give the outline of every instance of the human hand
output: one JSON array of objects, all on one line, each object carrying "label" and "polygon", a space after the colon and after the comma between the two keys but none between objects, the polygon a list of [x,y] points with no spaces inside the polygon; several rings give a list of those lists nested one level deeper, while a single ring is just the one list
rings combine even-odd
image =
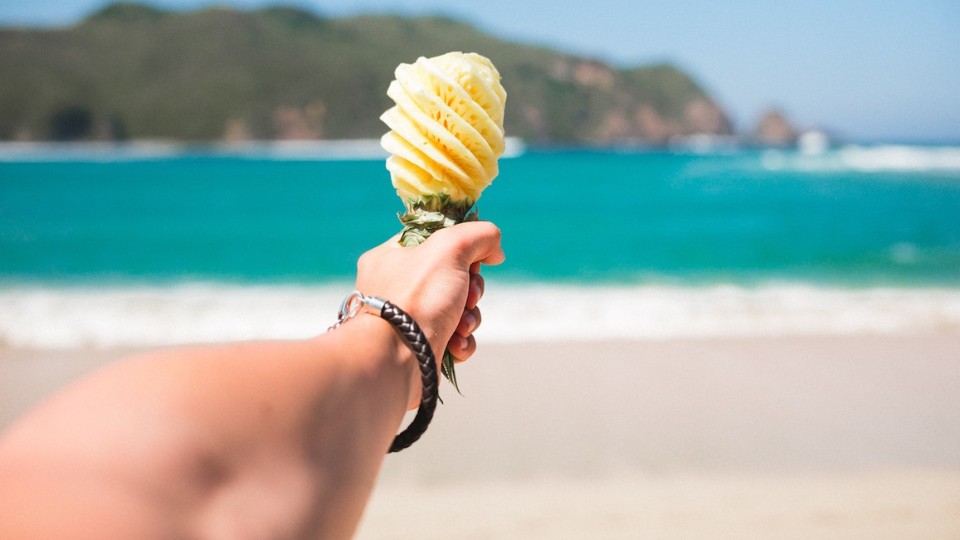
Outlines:
[{"label": "human hand", "polygon": [[504,260],[499,229],[491,223],[478,221],[459,224],[436,232],[424,243],[415,247],[402,247],[395,237],[363,254],[358,262],[356,288],[365,295],[378,296],[388,300],[410,314],[422,328],[438,358],[447,349],[459,362],[468,359],[476,350],[476,341],[472,334],[480,324],[481,317],[477,305],[484,291],[484,282],[479,273],[481,264],[499,264]]}]

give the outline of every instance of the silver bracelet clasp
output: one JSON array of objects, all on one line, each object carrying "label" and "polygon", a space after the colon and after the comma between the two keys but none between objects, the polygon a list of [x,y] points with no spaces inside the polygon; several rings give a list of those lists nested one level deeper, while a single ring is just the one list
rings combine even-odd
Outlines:
[{"label": "silver bracelet clasp", "polygon": [[359,290],[355,290],[344,298],[340,305],[338,313],[337,322],[330,328],[331,330],[338,327],[346,321],[354,317],[362,311],[366,311],[381,317],[386,300],[373,296],[364,296]]}]

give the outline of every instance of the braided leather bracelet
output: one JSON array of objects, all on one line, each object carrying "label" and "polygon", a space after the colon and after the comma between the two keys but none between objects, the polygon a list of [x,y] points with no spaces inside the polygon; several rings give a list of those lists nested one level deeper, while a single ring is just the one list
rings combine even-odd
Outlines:
[{"label": "braided leather bracelet", "polygon": [[379,316],[394,326],[403,340],[413,352],[417,358],[421,374],[422,390],[420,405],[412,422],[400,433],[395,437],[387,453],[397,452],[408,447],[418,440],[427,429],[434,415],[438,398],[438,377],[435,356],[425,335],[413,318],[398,307],[386,300],[371,296],[365,296],[358,291],[354,291],[344,299],[340,306],[337,323],[332,326],[331,330],[337,327],[363,310]]}]

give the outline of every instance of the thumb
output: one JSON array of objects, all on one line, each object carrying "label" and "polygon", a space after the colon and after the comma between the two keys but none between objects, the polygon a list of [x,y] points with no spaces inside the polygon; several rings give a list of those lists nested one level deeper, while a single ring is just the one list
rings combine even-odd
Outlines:
[{"label": "thumb", "polygon": [[431,240],[435,240],[434,244],[443,244],[443,248],[449,251],[457,261],[468,267],[474,263],[479,262],[490,265],[499,265],[505,260],[505,255],[501,245],[501,230],[491,222],[481,221],[473,221],[459,224],[438,231],[431,236]]}]

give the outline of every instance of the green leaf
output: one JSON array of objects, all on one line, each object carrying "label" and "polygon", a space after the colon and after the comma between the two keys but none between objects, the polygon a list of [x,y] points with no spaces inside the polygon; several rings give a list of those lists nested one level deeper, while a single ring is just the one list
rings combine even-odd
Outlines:
[{"label": "green leaf", "polygon": [[458,385],[455,369],[454,357],[447,351],[445,351],[441,363],[441,373],[451,382],[455,389],[461,396],[463,395]]}]

